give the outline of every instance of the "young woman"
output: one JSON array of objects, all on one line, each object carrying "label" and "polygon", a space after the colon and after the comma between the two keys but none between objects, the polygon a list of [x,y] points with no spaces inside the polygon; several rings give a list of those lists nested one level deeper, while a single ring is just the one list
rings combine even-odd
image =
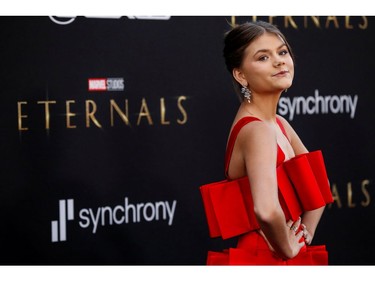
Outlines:
[{"label": "young woman", "polygon": [[[313,173],[319,173],[312,162],[309,168],[294,167],[295,158],[300,161],[302,155],[309,164],[310,154],[297,134],[286,120],[276,114],[279,97],[292,85],[294,74],[294,59],[291,48],[283,34],[273,25],[263,22],[250,22],[236,26],[225,35],[224,56],[227,68],[232,76],[235,89],[239,95],[241,103],[234,120],[227,146],[226,167],[227,184],[238,182],[248,219],[244,230],[238,231],[238,246],[222,252],[209,252],[207,264],[327,264],[328,260],[327,253],[324,246],[310,246],[326,204],[333,201],[321,158],[319,164],[323,178]],[[226,202],[215,202],[215,190],[209,197],[213,205],[213,213],[216,213],[220,231],[225,232],[225,227],[234,230],[239,216],[234,214],[234,219],[230,219],[231,208],[225,207],[228,201],[235,201],[229,193],[222,196]],[[298,170],[312,169],[313,178],[317,177],[318,186],[298,190],[298,181],[289,178],[304,176]],[[312,200],[310,193],[311,189],[319,196],[324,198],[317,203],[304,205],[299,203]],[[233,220],[222,224],[223,214],[227,212],[225,220]],[[311,183],[314,179],[301,179]],[[232,202],[233,206],[237,208],[238,204]],[[225,212],[219,210],[225,208]]]}]

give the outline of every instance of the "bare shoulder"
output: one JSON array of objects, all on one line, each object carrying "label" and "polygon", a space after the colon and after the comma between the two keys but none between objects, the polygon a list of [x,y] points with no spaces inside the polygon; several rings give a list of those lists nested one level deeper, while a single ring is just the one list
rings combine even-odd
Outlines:
[{"label": "bare shoulder", "polygon": [[288,137],[288,139],[292,140],[291,139],[296,133],[295,131],[288,121],[283,117],[279,115],[277,115],[278,120],[279,119],[286,131],[286,133]]},{"label": "bare shoulder", "polygon": [[252,122],[245,125],[241,130],[238,136],[240,143],[241,143],[246,146],[253,144],[264,144],[277,141],[276,140],[276,135],[274,130],[271,126],[266,123],[261,121],[256,121],[258,122]]},{"label": "bare shoulder", "polygon": [[289,129],[293,128],[292,127],[288,121],[282,116],[281,115],[277,115],[277,117],[281,122],[285,128],[286,129],[288,128]]},{"label": "bare shoulder", "polygon": [[280,120],[286,131],[287,136],[291,144],[296,155],[307,152],[307,150],[300,138],[296,132],[293,128],[285,118],[279,115],[277,115],[277,118]]}]

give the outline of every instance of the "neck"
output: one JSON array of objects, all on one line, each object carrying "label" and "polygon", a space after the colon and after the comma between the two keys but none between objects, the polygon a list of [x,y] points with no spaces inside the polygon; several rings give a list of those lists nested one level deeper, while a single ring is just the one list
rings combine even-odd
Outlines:
[{"label": "neck", "polygon": [[281,93],[277,95],[254,95],[253,94],[251,103],[249,103],[245,100],[243,101],[241,106],[245,109],[244,110],[253,115],[256,116],[265,121],[270,121],[275,122],[276,118],[277,111],[277,107],[278,103]]}]

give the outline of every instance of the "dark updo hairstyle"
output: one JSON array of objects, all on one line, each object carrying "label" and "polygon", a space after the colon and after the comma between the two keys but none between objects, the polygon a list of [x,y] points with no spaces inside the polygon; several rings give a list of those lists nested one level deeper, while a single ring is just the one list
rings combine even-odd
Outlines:
[{"label": "dark updo hairstyle", "polygon": [[257,38],[265,33],[272,33],[278,35],[285,43],[291,56],[294,62],[294,56],[292,52],[291,48],[285,37],[277,27],[269,23],[261,21],[255,22],[248,22],[238,25],[237,25],[225,34],[224,43],[223,55],[225,59],[226,66],[231,75],[233,79],[233,83],[235,91],[239,97],[240,101],[243,101],[243,97],[241,93],[241,85],[235,80],[232,74],[233,73],[233,69],[238,68],[241,66],[243,59],[245,50],[249,45],[252,42]]}]

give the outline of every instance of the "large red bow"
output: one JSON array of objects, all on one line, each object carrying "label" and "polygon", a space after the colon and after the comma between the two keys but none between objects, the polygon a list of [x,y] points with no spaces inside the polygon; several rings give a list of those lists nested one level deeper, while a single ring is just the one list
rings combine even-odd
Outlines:
[{"label": "large red bow", "polygon": [[[291,219],[296,220],[303,212],[316,209],[333,202],[333,200],[322,154],[319,150],[308,153],[299,155],[283,163],[277,167],[277,175],[279,191],[279,200],[287,220]],[[225,239],[233,237],[260,228],[254,212],[254,207],[248,177],[244,177],[236,180],[225,180],[204,185],[200,187],[202,197],[209,228],[210,237],[221,237]]]}]

